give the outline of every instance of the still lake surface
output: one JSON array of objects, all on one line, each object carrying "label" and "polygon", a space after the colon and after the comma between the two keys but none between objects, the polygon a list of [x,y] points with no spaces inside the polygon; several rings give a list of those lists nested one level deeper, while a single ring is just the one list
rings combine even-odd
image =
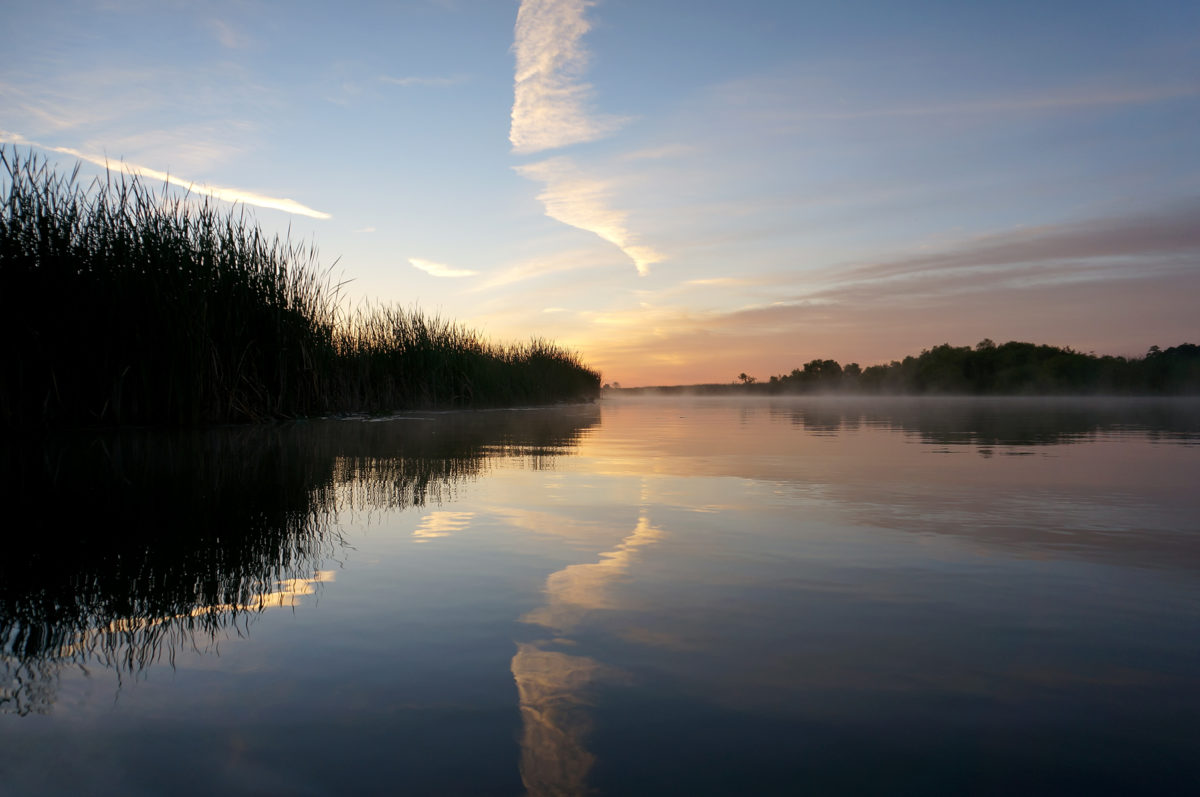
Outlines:
[{"label": "still lake surface", "polygon": [[0,794],[914,794],[1195,794],[1200,780],[1200,402],[1193,400],[871,399],[674,399],[603,400],[592,406],[318,421],[266,427],[86,436],[5,452],[10,515],[0,593]]}]

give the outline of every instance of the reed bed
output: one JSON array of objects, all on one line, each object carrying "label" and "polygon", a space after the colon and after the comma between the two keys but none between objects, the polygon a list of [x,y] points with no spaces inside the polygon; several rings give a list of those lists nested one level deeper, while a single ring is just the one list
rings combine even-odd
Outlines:
[{"label": "reed bed", "polygon": [[135,177],[111,174],[83,186],[76,169],[62,176],[44,158],[0,146],[0,416],[8,427],[73,424],[151,424],[190,425],[355,412],[382,412],[413,408],[498,406],[589,399],[598,393],[600,377],[574,354],[541,339],[520,345],[498,345],[463,327],[416,310],[380,305],[349,311],[313,247],[265,235],[243,209],[223,210],[206,199],[149,189]]}]

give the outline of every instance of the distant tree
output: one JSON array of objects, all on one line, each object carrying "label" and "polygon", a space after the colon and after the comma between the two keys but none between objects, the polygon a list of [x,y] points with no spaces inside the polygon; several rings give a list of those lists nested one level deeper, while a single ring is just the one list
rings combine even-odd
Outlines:
[{"label": "distant tree", "polygon": [[[843,367],[833,360],[815,359],[786,374],[771,377],[766,393],[797,393],[841,389],[878,393],[1051,394],[1109,393],[1200,394],[1200,346],[1187,343],[1165,349],[1152,345],[1143,359],[1096,355],[1062,347],[1014,341],[998,344],[986,337],[974,347],[941,344],[899,361],[864,368],[853,362]],[[753,379],[742,373],[741,380],[750,385]]]},{"label": "distant tree", "polygon": [[738,378],[743,384],[748,385],[754,384],[757,381],[755,377],[749,376],[744,372],[739,374]]},{"label": "distant tree", "polygon": [[1185,343],[1162,350],[1157,346],[1152,346],[1147,355],[1140,363],[1141,381],[1149,391],[1175,393],[1200,391],[1200,345]]},{"label": "distant tree", "polygon": [[817,379],[830,379],[842,376],[842,369],[840,365],[837,361],[829,359],[823,360],[817,360],[811,361],[804,366],[803,373]]},{"label": "distant tree", "polygon": [[803,383],[808,389],[829,390],[838,389],[841,385],[843,371],[839,363],[833,359],[819,360],[810,361],[804,365],[802,376]]}]

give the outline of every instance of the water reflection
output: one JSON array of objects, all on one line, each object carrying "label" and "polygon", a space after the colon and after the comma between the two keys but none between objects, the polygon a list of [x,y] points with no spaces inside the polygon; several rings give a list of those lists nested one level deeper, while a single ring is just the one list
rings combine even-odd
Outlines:
[{"label": "water reflection", "polygon": [[[591,563],[563,568],[545,582],[546,603],[525,617],[582,644],[575,649],[544,641],[536,650],[589,653],[586,663],[563,661],[548,704],[569,709],[561,734],[542,730],[543,711],[526,718],[526,767],[546,759],[546,771],[565,778],[548,753],[530,760],[529,747],[540,741],[587,753],[590,776],[553,784],[521,772],[531,793],[584,793],[590,785],[616,793],[879,793],[1131,793],[1148,768],[1137,756],[1160,761],[1168,784],[1188,782],[1178,765],[1195,745],[1181,718],[1196,715],[1196,572],[1200,572],[1195,481],[1200,402],[896,402],[673,400],[612,401],[605,406],[604,434],[580,448],[608,478],[642,478],[641,515],[673,533],[657,535],[658,550],[621,544]],[[624,578],[623,551],[638,564],[636,585],[603,576],[609,560]],[[629,685],[601,691],[600,663]]]},{"label": "water reflection", "polygon": [[[530,796],[587,794],[587,777],[595,759],[585,746],[590,724],[588,713],[590,691],[601,679],[611,681],[620,677],[619,671],[590,658],[554,649],[575,644],[568,635],[593,612],[621,608],[614,591],[636,562],[641,549],[661,541],[664,532],[651,524],[643,505],[635,528],[613,550],[602,552],[596,562],[572,564],[548,576],[544,590],[546,603],[526,614],[521,621],[544,628],[555,637],[521,644],[510,665],[518,688],[523,725],[521,767],[521,778]],[[642,499],[648,498],[643,484]]]},{"label": "water reflection", "polygon": [[432,539],[447,537],[464,530],[468,527],[475,513],[471,512],[435,511],[425,516],[412,534],[416,542],[426,542]]},{"label": "water reflection", "polygon": [[[0,617],[6,661],[26,668],[8,679],[8,711],[56,709],[51,717],[0,717],[0,770],[14,793],[67,793],[86,783],[116,793],[155,793],[173,776],[184,793],[634,794],[875,793],[1035,793],[1023,777],[1044,777],[1042,793],[1097,793],[1096,784],[1136,793],[1139,777],[1190,762],[1196,703],[1197,448],[1187,412],[1087,410],[1060,435],[1039,432],[1047,423],[936,401],[861,404],[807,400],[610,402],[579,410],[422,416],[181,435],[136,435],[37,450],[4,480],[32,514],[0,574]],[[107,686],[61,672],[78,662],[146,675],[114,708]],[[180,655],[176,672],[152,666],[185,648],[216,649],[222,656]],[[263,611],[300,603],[294,617]],[[249,644],[226,640],[253,631]]]},{"label": "water reflection", "polygon": [[[63,667],[104,667],[122,676],[135,675],[185,649],[209,650],[230,633],[246,634],[250,620],[269,607],[293,605],[331,580],[342,543],[339,514],[440,503],[451,499],[461,482],[479,477],[496,455],[540,468],[572,446],[599,418],[596,407],[574,407],[555,412],[445,413],[370,422],[349,420],[199,431],[95,433],[16,442],[4,450],[0,484],[14,517],[26,519],[12,531],[0,585],[0,712],[23,714],[48,712],[55,700],[55,684]],[[465,523],[460,513],[433,513],[421,536],[447,535]]]},{"label": "water reflection", "polygon": [[614,550],[601,553],[598,562],[571,565],[550,575],[545,586],[547,604],[532,611],[523,618],[524,622],[542,626],[561,635],[570,631],[587,613],[598,610],[616,608],[617,602],[612,589],[628,571],[638,555],[639,548],[654,544],[662,538],[662,531],[651,525],[643,510],[636,527]]},{"label": "water reflection", "polygon": [[1193,399],[1013,398],[971,398],[899,397],[884,399],[864,397],[813,397],[789,400],[762,400],[772,417],[785,418],[794,425],[815,435],[857,431],[864,426],[914,433],[927,443],[990,445],[1048,445],[1089,440],[1112,434],[1135,433],[1158,439],[1186,442],[1200,441],[1200,404]]},{"label": "water reflection", "polygon": [[[862,526],[893,532],[956,537],[980,548],[1032,557],[1056,556],[1188,572],[1200,566],[1200,549],[1194,543],[1194,449],[1200,441],[1200,399],[985,399],[804,397],[791,399],[730,400],[717,398],[616,400],[606,404],[606,467],[629,473],[652,472],[690,479],[700,476],[750,479],[775,485],[766,505],[811,500],[838,507],[843,518]],[[715,496],[704,501],[719,510]],[[751,516],[765,507],[746,507]]]},{"label": "water reflection", "polygon": [[585,744],[590,725],[588,713],[588,692],[595,682],[607,670],[594,659],[546,649],[544,642],[536,644],[520,643],[511,665],[518,692],[522,724],[520,775],[527,792],[535,797],[546,795],[575,795],[587,793],[587,776],[595,761]]}]

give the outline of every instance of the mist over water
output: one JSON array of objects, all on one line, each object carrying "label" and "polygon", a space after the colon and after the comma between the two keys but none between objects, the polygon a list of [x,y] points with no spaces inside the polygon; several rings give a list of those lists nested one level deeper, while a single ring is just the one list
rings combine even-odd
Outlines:
[{"label": "mist over water", "polygon": [[16,521],[0,589],[0,787],[13,793],[331,793],[490,794],[827,793],[1014,794],[1182,793],[1200,777],[1200,641],[1194,631],[1200,619],[1200,403],[1193,400],[733,398],[667,396],[540,410],[417,414],[196,432],[78,435],[6,450],[4,484]]}]

